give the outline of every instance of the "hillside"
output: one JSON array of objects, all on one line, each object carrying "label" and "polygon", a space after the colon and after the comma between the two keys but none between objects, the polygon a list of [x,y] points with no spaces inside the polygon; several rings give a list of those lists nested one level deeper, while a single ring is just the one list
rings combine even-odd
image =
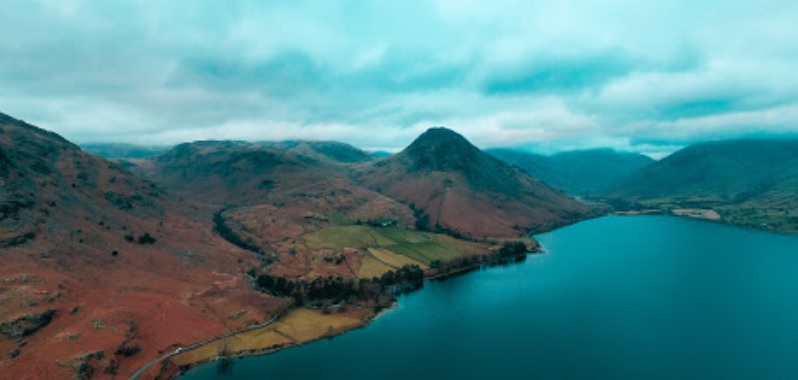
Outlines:
[{"label": "hillside", "polygon": [[[531,229],[546,229],[587,216],[589,208],[521,171],[478,150],[456,133],[443,129],[431,129],[401,153],[380,161],[346,144],[323,142],[250,143],[234,141],[210,141],[182,144],[157,156],[114,163],[87,153],[62,137],[0,114],[0,275],[5,280],[0,292],[0,351],[9,354],[0,364],[2,373],[27,374],[39,378],[101,378],[126,377],[146,362],[186,344],[266,320],[290,303],[323,308],[343,302],[357,306],[329,317],[299,322],[311,329],[302,339],[315,339],[330,333],[327,320],[343,318],[356,326],[393,302],[392,285],[417,286],[424,276],[443,275],[485,262],[516,257],[538,247],[524,235]],[[235,353],[267,348],[288,338],[273,332],[268,340],[238,343]],[[186,366],[214,355],[211,351],[180,356],[169,363]],[[516,242],[504,244],[481,238],[514,238]],[[325,315],[303,309],[290,315]],[[468,236],[482,241],[457,239]]]},{"label": "hillside", "polygon": [[590,211],[588,207],[547,185],[538,179],[481,151],[457,133],[444,128],[432,128],[419,137],[403,151],[388,158],[361,167],[357,175],[358,181],[375,190],[409,205],[417,212],[420,227],[450,232],[472,238],[520,236],[531,230],[571,222],[585,216]]},{"label": "hillside", "polygon": [[256,321],[267,320],[286,301],[252,291],[245,276],[245,271],[258,264],[255,256],[232,245],[212,234],[210,226],[187,215],[202,215],[204,211],[187,207],[150,183],[136,177],[116,164],[86,153],[61,137],[0,113],[0,277],[3,281],[0,293],[0,374],[24,374],[30,378],[94,378],[127,377],[143,363],[182,342],[190,342]]},{"label": "hillside", "polygon": [[594,196],[602,193],[616,185],[638,170],[656,161],[642,154],[615,151],[611,149],[601,149],[570,151],[547,156],[511,149],[492,149],[485,152],[521,168],[545,182],[570,194],[585,196]]},{"label": "hillside", "polygon": [[798,140],[736,140],[695,144],[687,147],[638,172],[611,192],[611,198],[633,201],[645,207],[714,209],[723,220],[746,225],[788,231],[798,231],[798,145]]},{"label": "hillside", "polygon": [[[374,237],[386,233],[380,231],[389,227],[403,229],[415,225],[416,219],[408,206],[352,181],[350,161],[360,162],[371,157],[345,144],[337,143],[279,142],[273,143],[213,142],[196,142],[177,146],[172,150],[150,160],[137,160],[131,169],[168,190],[186,198],[204,202],[217,210],[213,220],[217,229],[229,240],[261,256],[266,265],[264,272],[287,278],[310,278],[329,275],[357,278],[363,273],[378,275],[394,268],[379,263],[369,248],[383,248],[401,243],[407,233],[392,230],[388,235],[399,236],[398,240]],[[447,241],[446,245],[426,244],[438,251],[443,259],[459,256],[454,247],[463,248],[462,253],[487,252],[487,247]],[[429,234],[417,235],[410,233],[413,241],[443,240]]]}]

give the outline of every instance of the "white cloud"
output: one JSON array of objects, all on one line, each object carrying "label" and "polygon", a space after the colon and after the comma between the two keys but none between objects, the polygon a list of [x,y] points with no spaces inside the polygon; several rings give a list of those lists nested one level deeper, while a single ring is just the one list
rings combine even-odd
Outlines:
[{"label": "white cloud", "polygon": [[798,64],[798,3],[774,0],[711,2],[565,1],[498,0],[490,2],[466,0],[349,2],[345,0],[276,2],[247,1],[201,2],[191,0],[91,2],[42,0],[34,4],[10,1],[0,3],[0,14],[6,16],[0,28],[0,111],[28,120],[78,141],[177,142],[196,139],[264,139],[319,138],[342,140],[366,147],[399,148],[429,126],[444,125],[460,131],[480,146],[523,144],[556,149],[604,145],[655,152],[700,139],[795,132],[798,79],[793,70]]}]

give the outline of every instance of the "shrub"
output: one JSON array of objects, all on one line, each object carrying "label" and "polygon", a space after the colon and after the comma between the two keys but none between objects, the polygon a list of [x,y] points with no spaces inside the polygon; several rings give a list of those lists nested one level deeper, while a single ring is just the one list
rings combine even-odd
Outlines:
[{"label": "shrub", "polygon": [[138,243],[142,245],[147,244],[154,244],[157,240],[148,233],[146,233],[138,237]]}]

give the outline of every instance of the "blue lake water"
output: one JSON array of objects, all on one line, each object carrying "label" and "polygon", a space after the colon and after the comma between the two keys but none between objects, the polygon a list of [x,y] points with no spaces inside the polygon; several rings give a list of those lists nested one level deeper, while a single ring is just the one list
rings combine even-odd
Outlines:
[{"label": "blue lake water", "polygon": [[531,256],[523,263],[483,270],[440,282],[428,282],[423,290],[401,298],[396,309],[379,318],[368,327],[330,339],[260,357],[237,359],[223,373],[215,362],[191,370],[180,379],[482,379],[798,379],[798,237],[748,230],[714,223],[662,216],[608,217],[587,221],[537,237],[547,254]]}]

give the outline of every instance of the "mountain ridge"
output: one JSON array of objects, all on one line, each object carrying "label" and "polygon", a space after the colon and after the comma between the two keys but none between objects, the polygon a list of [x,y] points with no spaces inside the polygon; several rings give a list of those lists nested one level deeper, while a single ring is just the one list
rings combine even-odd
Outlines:
[{"label": "mountain ridge", "polygon": [[789,231],[798,231],[798,214],[794,215],[798,204],[798,139],[740,139],[698,143],[684,148],[639,171],[607,194],[610,199],[636,202],[641,207],[656,207],[670,210],[677,208],[703,208],[718,211],[721,219],[733,223],[762,228]]},{"label": "mountain ridge", "polygon": [[486,149],[487,153],[523,169],[547,183],[568,193],[581,196],[594,196],[603,194],[608,189],[625,179],[634,172],[656,161],[646,156],[636,153],[616,151],[608,148],[560,152],[553,155],[547,156],[516,149],[505,148]]}]

